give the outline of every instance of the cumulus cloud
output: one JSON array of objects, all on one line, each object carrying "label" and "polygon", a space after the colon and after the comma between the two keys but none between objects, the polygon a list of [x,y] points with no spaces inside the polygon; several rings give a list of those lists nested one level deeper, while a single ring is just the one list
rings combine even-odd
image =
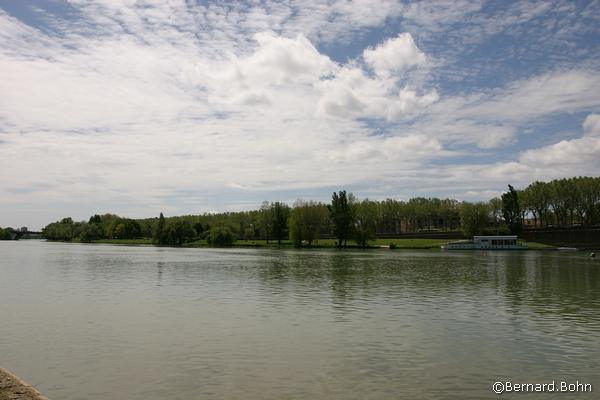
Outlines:
[{"label": "cumulus cloud", "polygon": [[[71,0],[68,15],[43,15],[46,26],[41,30],[0,10],[0,171],[11,171],[0,178],[0,209],[22,211],[0,214],[12,224],[40,225],[74,211],[74,218],[85,218],[92,212],[114,212],[136,216],[156,215],[162,210],[173,214],[253,207],[264,199],[293,200],[305,191],[329,193],[333,188],[357,188],[374,197],[416,195],[484,196],[504,186],[507,179],[522,181],[542,175],[554,163],[553,173],[585,173],[597,154],[598,114],[590,115],[583,124],[583,137],[498,157],[491,163],[468,159],[518,143],[524,135],[523,124],[563,113],[597,112],[600,101],[597,70],[591,65],[535,72],[498,87],[451,91],[436,79],[444,65],[430,50],[437,47],[422,39],[420,31],[386,33],[385,26],[422,26],[428,36],[478,11],[479,5],[471,2],[404,5],[400,2],[367,0],[319,2],[295,1],[221,4],[214,1],[196,5],[183,1],[155,2],[143,5],[130,0]],[[363,43],[349,58],[329,56],[337,45],[351,47]],[[367,40],[370,29],[377,27],[383,37],[377,44]],[[42,220],[15,219],[45,214]],[[35,192],[23,203],[23,191]]]},{"label": "cumulus cloud", "polygon": [[398,37],[387,40],[383,43],[374,48],[365,49],[363,53],[363,57],[365,61],[378,75],[387,76],[398,73],[409,67],[417,66],[425,64],[426,60],[426,56],[416,45],[410,33],[401,33]]},{"label": "cumulus cloud", "polygon": [[520,162],[538,168],[551,168],[554,170],[569,170],[574,174],[581,174],[585,171],[587,173],[594,174],[600,170],[600,114],[589,114],[583,123],[584,133],[583,137],[570,140],[564,140],[554,144],[536,149],[527,150],[520,155]]}]

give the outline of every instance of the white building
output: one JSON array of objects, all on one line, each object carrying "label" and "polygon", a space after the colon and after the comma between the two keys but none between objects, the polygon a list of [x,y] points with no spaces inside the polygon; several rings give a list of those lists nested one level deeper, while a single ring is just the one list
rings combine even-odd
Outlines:
[{"label": "white building", "polygon": [[445,249],[483,249],[481,250],[490,249],[496,249],[500,250],[505,249],[525,249],[528,247],[518,243],[518,239],[517,235],[500,235],[496,236],[474,236],[473,240],[469,241],[462,241],[449,243],[445,246],[441,246]]}]

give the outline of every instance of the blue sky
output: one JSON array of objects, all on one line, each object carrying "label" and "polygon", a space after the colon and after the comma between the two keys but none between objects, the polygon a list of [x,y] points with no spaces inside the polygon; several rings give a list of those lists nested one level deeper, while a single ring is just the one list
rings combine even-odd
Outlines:
[{"label": "blue sky", "polygon": [[501,193],[509,183],[521,188],[532,181],[579,175],[599,175],[600,163],[600,1],[485,2],[469,1],[283,1],[227,2],[97,0],[46,1],[0,0],[0,213],[0,226],[41,226],[67,215],[84,220],[94,213],[110,212],[137,217],[258,208],[262,199],[292,202],[298,198],[328,201],[332,190],[349,189],[359,197],[407,199],[416,196],[450,197],[468,201],[486,200]]}]

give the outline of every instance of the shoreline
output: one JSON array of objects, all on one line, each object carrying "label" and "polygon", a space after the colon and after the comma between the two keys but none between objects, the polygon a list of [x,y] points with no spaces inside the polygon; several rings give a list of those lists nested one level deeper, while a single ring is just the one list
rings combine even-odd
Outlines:
[{"label": "shoreline", "polygon": [[[415,239],[380,239],[375,241],[375,244],[364,247],[360,247],[354,244],[349,244],[341,249],[339,249],[326,239],[319,243],[314,243],[310,246],[307,245],[299,247],[288,241],[284,242],[280,245],[273,243],[266,244],[264,240],[239,240],[230,246],[212,246],[203,241],[198,241],[186,243],[180,246],[170,245],[157,245],[152,243],[150,239],[103,239],[87,243],[81,242],[77,240],[69,241],[56,241],[45,239],[45,241],[62,243],[95,244],[127,246],[160,247],[171,248],[249,248],[272,249],[283,249],[314,250],[319,249],[340,250],[389,250],[393,251],[400,250],[443,250],[440,246],[446,244],[450,241],[437,239],[432,240],[427,238],[419,238]],[[559,247],[536,242],[526,242],[529,248],[517,249],[521,251],[534,250],[558,250]],[[589,250],[581,248],[576,250]]]},{"label": "shoreline", "polygon": [[0,400],[49,400],[48,398],[41,394],[38,390],[4,368],[0,367]]}]

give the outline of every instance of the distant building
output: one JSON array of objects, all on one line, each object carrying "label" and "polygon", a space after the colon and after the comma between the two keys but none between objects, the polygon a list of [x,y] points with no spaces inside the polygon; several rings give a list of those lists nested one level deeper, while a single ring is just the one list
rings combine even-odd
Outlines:
[{"label": "distant building", "polygon": [[495,250],[526,249],[527,246],[518,242],[518,237],[515,235],[500,235],[496,236],[474,236],[473,240],[453,242],[441,247],[450,250],[474,250],[478,249],[483,250]]},{"label": "distant building", "polygon": [[20,230],[20,232],[24,233],[28,232],[28,227],[21,227]]}]

